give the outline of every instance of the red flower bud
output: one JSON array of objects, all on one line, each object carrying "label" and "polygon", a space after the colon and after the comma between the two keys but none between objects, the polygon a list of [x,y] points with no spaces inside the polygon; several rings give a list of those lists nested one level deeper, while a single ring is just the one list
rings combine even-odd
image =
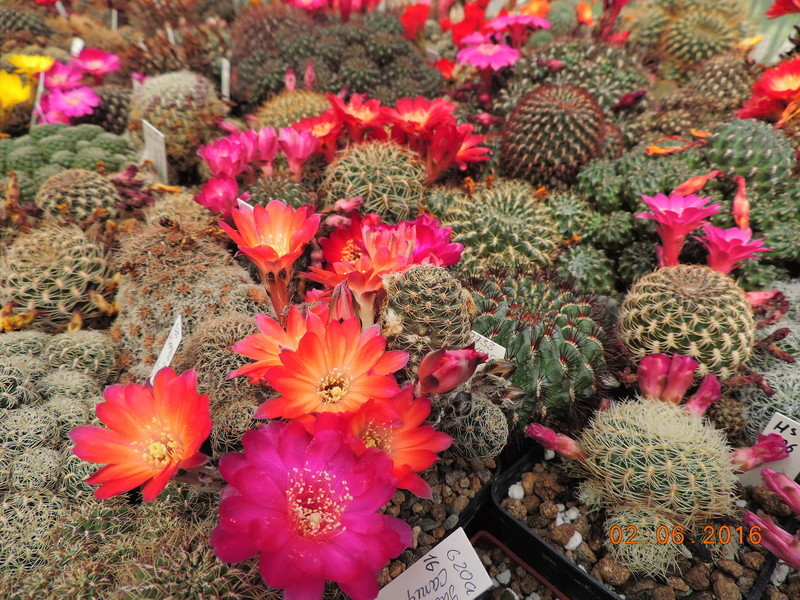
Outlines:
[{"label": "red flower bud", "polygon": [[488,355],[475,350],[473,345],[457,350],[442,349],[428,353],[420,362],[415,390],[417,396],[446,393],[454,389],[473,375],[478,365],[488,360]]}]

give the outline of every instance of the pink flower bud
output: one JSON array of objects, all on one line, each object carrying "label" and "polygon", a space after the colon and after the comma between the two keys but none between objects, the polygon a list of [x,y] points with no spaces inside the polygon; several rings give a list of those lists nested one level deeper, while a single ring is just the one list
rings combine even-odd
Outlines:
[{"label": "pink flower bud", "polygon": [[328,216],[325,220],[325,225],[332,228],[337,229],[342,229],[350,226],[352,220],[342,215],[335,214]]},{"label": "pink flower bud", "polygon": [[304,76],[304,83],[306,88],[310,90],[313,89],[316,77],[314,62],[308,61],[306,66],[306,70]]},{"label": "pink flower bud", "polygon": [[744,177],[738,175],[733,177],[733,181],[737,184],[737,188],[732,207],[733,218],[737,225],[741,229],[750,229],[750,205],[746,193],[746,183]]},{"label": "pink flower bud", "polygon": [[782,293],[778,290],[770,290],[768,291],[760,291],[746,292],[746,298],[751,307],[755,309],[769,302]]},{"label": "pink flower bud", "polygon": [[675,354],[671,358],[663,354],[645,356],[640,362],[637,372],[641,392],[644,397],[672,403],[679,404],[694,381],[694,372],[698,365],[697,361],[685,356]]},{"label": "pink flower bud", "polygon": [[488,360],[488,355],[475,350],[473,345],[457,350],[449,350],[445,349],[429,352],[420,362],[415,390],[415,395],[420,396],[430,394],[440,394],[448,392],[469,379],[474,373],[478,365]]},{"label": "pink flower bud", "polygon": [[360,209],[363,204],[363,196],[356,196],[346,199],[342,199],[335,202],[332,211],[337,212],[348,213],[354,210]]},{"label": "pink flower bud", "polygon": [[685,405],[686,409],[699,415],[703,415],[711,404],[720,397],[721,390],[721,386],[717,377],[711,374],[707,374],[704,378],[696,392],[693,394]]},{"label": "pink flower bud", "polygon": [[525,429],[525,434],[534,439],[545,448],[554,451],[561,456],[569,459],[582,460],[586,459],[586,455],[585,451],[577,441],[563,434],[558,434],[553,430],[540,424],[534,423]]},{"label": "pink flower bud", "polygon": [[669,356],[665,354],[653,354],[643,357],[638,366],[637,373],[638,383],[642,397],[653,399],[660,399],[662,393],[667,381],[667,374],[669,370],[670,360]]},{"label": "pink flower bud", "polygon": [[285,73],[285,89],[288,91],[295,91],[296,87],[296,76],[293,69],[287,69]]},{"label": "pink flower bud", "polygon": [[800,540],[778,526],[770,517],[766,516],[762,518],[751,512],[747,512],[743,519],[746,524],[752,528],[758,527],[760,529],[761,539],[760,545],[795,569],[800,569]]},{"label": "pink flower bud", "polygon": [[735,467],[741,471],[748,471],[758,467],[764,463],[780,460],[788,457],[785,440],[779,435],[774,433],[767,435],[758,434],[758,440],[756,444],[752,446],[737,449],[732,453],[731,457]]},{"label": "pink flower bud", "polygon": [[792,509],[795,514],[800,515],[800,486],[783,473],[776,472],[768,467],[762,470],[761,474],[764,484],[772,491],[781,497],[782,500]]},{"label": "pink flower bud", "polygon": [[334,287],[331,297],[329,319],[332,320],[345,320],[351,318],[358,317],[354,295],[345,281]]}]

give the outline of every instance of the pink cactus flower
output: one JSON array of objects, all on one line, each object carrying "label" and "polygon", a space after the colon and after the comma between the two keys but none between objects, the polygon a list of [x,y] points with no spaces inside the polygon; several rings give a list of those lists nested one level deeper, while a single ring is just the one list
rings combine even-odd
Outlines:
[{"label": "pink cactus flower", "polygon": [[661,194],[651,197],[641,195],[644,201],[653,213],[638,213],[636,218],[650,219],[657,222],[657,232],[661,239],[660,266],[673,266],[678,264],[678,258],[686,237],[691,232],[705,223],[704,219],[720,212],[718,203],[705,207],[710,198],[703,198],[693,195],[685,196],[673,193],[668,196]]},{"label": "pink cactus flower", "polygon": [[651,354],[642,359],[637,370],[638,382],[643,397],[675,404],[679,404],[693,382],[698,362],[689,357],[676,354],[671,357],[664,354]]},{"label": "pink cactus flower", "polygon": [[472,377],[479,364],[483,363],[488,359],[488,355],[475,350],[473,345],[457,350],[442,349],[430,352],[422,359],[419,365],[415,393],[418,396],[430,394],[442,394],[452,390]]},{"label": "pink cactus flower", "polygon": [[551,23],[546,19],[541,17],[519,14],[521,15],[506,15],[497,17],[488,22],[484,27],[492,31],[500,33],[507,32],[510,34],[511,42],[511,46],[516,49],[520,49],[527,39],[530,31],[537,30],[550,29]]},{"label": "pink cactus flower", "polygon": [[786,442],[780,435],[772,433],[768,435],[758,434],[758,440],[755,445],[748,447],[740,448],[734,451],[731,456],[734,466],[741,471],[748,471],[756,468],[767,462],[777,461],[787,458],[789,454],[786,449]]},{"label": "pink cactus flower", "polygon": [[717,377],[711,374],[705,376],[696,392],[690,398],[684,406],[688,410],[702,416],[705,413],[712,403],[719,399],[721,394],[721,386]]},{"label": "pink cactus flower", "polygon": [[505,44],[481,43],[475,46],[466,47],[458,52],[457,57],[458,62],[462,64],[472,65],[483,70],[497,71],[505,67],[514,65],[521,58],[521,53],[517,50]]},{"label": "pink cactus flower", "polygon": [[86,86],[67,90],[53,89],[48,92],[48,99],[50,110],[60,113],[68,117],[77,117],[92,114],[93,110],[100,104],[100,99],[90,87]]},{"label": "pink cactus flower", "polygon": [[768,516],[761,517],[751,512],[747,512],[743,519],[746,524],[752,528],[756,527],[760,528],[761,540],[760,545],[795,569],[800,569],[800,540],[781,528]]},{"label": "pink cactus flower", "polygon": [[272,127],[265,127],[254,131],[253,140],[255,145],[254,150],[254,159],[261,170],[263,175],[268,176],[273,176],[273,164],[278,151],[278,140],[276,130]]},{"label": "pink cactus flower", "polygon": [[537,423],[533,423],[525,429],[525,433],[536,441],[546,449],[552,450],[564,458],[578,460],[583,460],[587,457],[585,451],[582,447],[579,442],[563,434],[558,434],[552,429]]},{"label": "pink cactus flower", "polygon": [[288,128],[281,128],[278,137],[278,144],[285,155],[287,159],[291,173],[295,179],[299,181],[302,176],[303,167],[306,161],[317,149],[319,145],[319,141],[311,132],[304,130],[298,130],[290,127]]},{"label": "pink cactus flower", "polygon": [[337,200],[334,204],[332,210],[336,212],[348,213],[355,210],[359,210],[363,204],[363,196],[355,196],[350,198]]},{"label": "pink cactus flower", "polygon": [[746,292],[746,299],[753,309],[758,308],[775,300],[778,300],[783,294],[778,290],[771,290],[767,291],[758,291]]},{"label": "pink cactus flower", "polygon": [[97,48],[84,48],[75,59],[71,60],[71,65],[76,67],[92,75],[95,85],[101,85],[105,74],[118,70],[121,66],[119,57],[115,54],[107,52]]},{"label": "pink cactus flower", "polygon": [[55,61],[51,67],[44,75],[44,85],[46,89],[50,90],[54,89],[65,90],[74,88],[80,85],[83,75],[79,70],[75,69],[68,65]]},{"label": "pink cactus flower", "polygon": [[427,262],[443,266],[451,266],[457,263],[460,259],[464,249],[463,243],[451,243],[452,229],[448,227],[441,227],[439,220],[428,214],[423,213],[412,222],[406,222],[417,231],[415,235],[416,240],[412,255],[412,262],[419,264]]},{"label": "pink cactus flower", "polygon": [[199,147],[197,153],[205,162],[215,177],[235,178],[247,170],[251,159],[247,154],[247,148],[238,141],[229,136],[216,140],[210,144]]},{"label": "pink cactus flower", "polygon": [[711,225],[706,225],[702,228],[707,236],[698,239],[707,247],[709,252],[708,261],[708,267],[723,273],[728,273],[739,266],[742,261],[752,258],[759,252],[770,251],[770,249],[763,246],[763,238],[752,240],[752,230],[735,227],[727,229],[718,228]]},{"label": "pink cactus flower", "polygon": [[767,487],[776,494],[792,509],[795,514],[800,515],[800,486],[783,473],[776,472],[768,467],[761,471],[762,480]]},{"label": "pink cactus flower", "polygon": [[232,211],[236,204],[238,193],[238,186],[235,179],[227,177],[212,177],[202,187],[200,191],[194,198],[195,202],[205,207],[213,213],[220,214],[223,220],[230,221]]},{"label": "pink cactus flower", "polygon": [[413,543],[410,525],[397,518],[378,512],[396,492],[392,458],[376,448],[369,448],[356,458],[347,435],[336,429],[318,429],[313,436],[298,422],[285,423],[275,421],[243,435],[244,452],[225,454],[220,461],[219,471],[229,484],[223,491],[219,509],[220,521],[210,538],[217,557],[228,563],[245,561],[257,553],[262,577],[268,586],[284,589],[284,600],[322,600],[325,581],[334,581],[352,600],[372,600],[378,595],[377,574],[388,562]]}]

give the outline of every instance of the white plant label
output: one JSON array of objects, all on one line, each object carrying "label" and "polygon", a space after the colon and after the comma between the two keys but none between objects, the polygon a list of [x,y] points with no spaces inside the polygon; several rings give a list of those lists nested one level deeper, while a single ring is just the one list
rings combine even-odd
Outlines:
[{"label": "white plant label", "polygon": [[30,124],[31,126],[36,125],[40,117],[41,110],[40,107],[40,100],[44,90],[44,73],[40,73],[38,78],[37,87],[35,94],[33,107],[31,115]]},{"label": "white plant label", "polygon": [[739,477],[742,485],[761,485],[761,470],[767,466],[777,472],[783,473],[792,480],[800,473],[800,422],[776,412],[763,430],[764,435],[775,433],[780,435],[784,439],[789,456],[783,460],[766,463],[760,467],[743,473]]},{"label": "white plant label", "polygon": [[111,9],[110,14],[110,28],[113,32],[118,30],[118,13],[117,9]]},{"label": "white plant label", "polygon": [[474,331],[471,331],[471,341],[475,343],[475,350],[489,355],[489,361],[496,360],[501,360],[505,358],[506,349],[502,346],[496,343],[490,339]]},{"label": "white plant label", "polygon": [[60,0],[55,3],[55,7],[59,15],[63,18],[68,18],[68,13],[62,1]]},{"label": "white plant label", "polygon": [[77,57],[84,48],[86,43],[79,37],[73,37],[70,46],[70,50],[69,52],[71,56]]},{"label": "white plant label", "polygon": [[220,59],[221,69],[221,91],[222,97],[226,100],[230,100],[230,88],[231,66],[230,60],[224,57]]},{"label": "white plant label", "polygon": [[468,539],[463,528],[459,528],[446,538],[429,552],[381,590],[376,600],[466,600],[475,599],[492,586],[492,582],[481,561]]},{"label": "white plant label", "polygon": [[163,183],[168,184],[168,176],[167,157],[165,141],[165,135],[146,120],[142,119],[142,124],[145,146],[144,159],[152,161],[155,167],[158,178]]},{"label": "white plant label", "polygon": [[168,336],[155,363],[148,379],[151,385],[156,374],[162,369],[169,366],[182,340],[182,318],[178,313]]},{"label": "white plant label", "polygon": [[174,30],[173,30],[169,24],[165,24],[165,29],[168,40],[171,45],[175,45],[176,43],[176,39]]}]

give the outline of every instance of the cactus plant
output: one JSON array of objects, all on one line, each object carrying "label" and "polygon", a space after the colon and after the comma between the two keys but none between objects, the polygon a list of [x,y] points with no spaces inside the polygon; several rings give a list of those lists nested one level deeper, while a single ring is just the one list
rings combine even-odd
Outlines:
[{"label": "cactus plant", "polygon": [[622,338],[636,360],[653,353],[680,354],[691,357],[700,362],[696,375],[701,376],[711,373],[724,380],[734,375],[738,367],[748,359],[753,349],[755,326],[752,310],[743,290],[728,276],[701,265],[679,265],[663,268],[642,277],[634,283],[621,306],[619,327]]},{"label": "cactus plant", "polygon": [[259,178],[249,189],[251,203],[265,206],[273,200],[278,200],[295,208],[315,203],[312,197],[302,184],[292,179],[286,174],[276,174]]},{"label": "cactus plant", "polygon": [[63,468],[63,458],[61,453],[55,450],[46,447],[27,450],[16,457],[11,464],[11,489],[20,491],[31,489],[57,489],[59,482],[59,478]]},{"label": "cactus plant", "polygon": [[0,423],[0,445],[13,456],[30,448],[50,447],[61,444],[59,425],[57,419],[46,409],[42,407],[22,407],[14,410],[6,411],[3,419]]},{"label": "cactus plant", "polygon": [[777,411],[791,418],[800,418],[800,366],[796,363],[786,364],[778,363],[763,371],[763,376],[776,394],[768,396],[763,390],[754,386],[742,387],[736,391],[736,396],[740,401],[747,418],[747,426],[746,433],[750,439],[754,439],[761,432]]},{"label": "cactus plant", "polygon": [[506,445],[509,434],[509,426],[503,410],[498,406],[488,401],[474,397],[470,403],[469,412],[465,415],[456,417],[448,421],[442,426],[442,430],[453,437],[453,442],[450,451],[467,460],[478,460],[483,461],[495,458],[499,455]]},{"label": "cactus plant", "polygon": [[266,101],[258,108],[254,114],[259,123],[263,127],[271,126],[278,128],[287,127],[307,117],[318,116],[330,108],[330,104],[324,94],[310,90],[300,89],[286,90]]},{"label": "cactus plant", "polygon": [[0,409],[13,409],[25,405],[32,405],[36,403],[40,400],[39,394],[27,376],[20,370],[4,364],[0,364]]},{"label": "cactus plant", "polygon": [[45,562],[51,549],[46,542],[46,538],[56,526],[57,521],[67,513],[66,501],[47,490],[26,490],[6,494],[0,501],[0,540],[0,568],[7,573],[32,571]]},{"label": "cactus plant", "polygon": [[41,16],[34,11],[10,6],[8,7],[0,7],[0,32],[5,36],[15,32],[26,32],[34,36],[47,36],[51,33],[49,28],[45,23]]},{"label": "cactus plant", "polygon": [[59,368],[48,373],[37,382],[37,387],[45,400],[50,400],[61,395],[88,403],[102,393],[99,381],[83,371],[69,368]]},{"label": "cactus plant", "polygon": [[93,90],[100,100],[100,104],[91,114],[76,120],[77,124],[86,123],[98,125],[106,131],[120,136],[127,130],[132,92],[125,87],[114,85],[95,86]]},{"label": "cactus plant", "polygon": [[615,291],[615,281],[614,264],[603,250],[588,245],[580,244],[569,249],[559,256],[556,262],[557,271],[561,277],[574,279],[577,290],[584,293],[611,294]]},{"label": "cactus plant", "polygon": [[39,356],[48,342],[50,338],[48,334],[36,331],[18,331],[16,332],[9,332],[0,334],[0,356],[6,357],[11,356],[27,356],[25,355]]},{"label": "cactus plant", "polygon": [[112,338],[103,332],[83,330],[61,333],[52,338],[43,352],[43,356],[50,366],[54,368],[65,368],[82,372],[92,377],[101,384],[108,382],[116,373],[116,346]]},{"label": "cactus plant", "polygon": [[91,171],[76,169],[69,169],[49,178],[40,185],[35,201],[38,207],[44,211],[45,215],[54,216],[65,213],[70,215],[79,221],[83,221],[100,209],[104,211],[101,216],[105,219],[114,219],[118,214],[117,204],[123,201],[115,187],[102,176]]}]

